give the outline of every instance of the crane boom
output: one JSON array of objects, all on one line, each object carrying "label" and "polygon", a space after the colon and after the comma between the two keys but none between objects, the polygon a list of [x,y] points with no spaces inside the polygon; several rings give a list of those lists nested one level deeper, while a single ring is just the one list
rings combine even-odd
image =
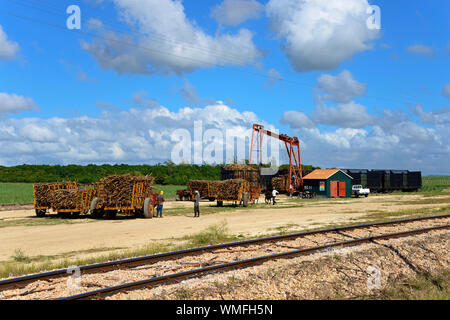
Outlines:
[{"label": "crane boom", "polygon": [[[255,133],[261,137],[259,137],[260,155],[260,164],[262,164],[262,148],[263,134],[274,138],[284,142],[289,158],[289,185],[294,187],[294,188],[302,191],[303,187],[303,181],[301,164],[300,149],[300,145],[298,137],[291,137],[287,135],[274,133],[268,130],[264,129],[264,126],[257,124],[253,124],[252,136],[250,154],[249,163],[250,167],[252,163],[252,155],[254,144]],[[293,176],[296,178],[293,184],[292,180]],[[295,147],[297,148],[295,151]]]}]

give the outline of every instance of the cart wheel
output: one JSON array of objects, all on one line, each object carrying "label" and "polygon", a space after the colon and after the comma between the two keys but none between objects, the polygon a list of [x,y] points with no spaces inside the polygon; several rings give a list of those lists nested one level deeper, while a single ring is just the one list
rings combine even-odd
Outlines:
[{"label": "cart wheel", "polygon": [[46,209],[36,209],[35,212],[37,217],[44,217],[46,214]]},{"label": "cart wheel", "polygon": [[92,216],[96,218],[102,218],[104,214],[104,211],[101,209],[97,209],[97,206],[100,200],[99,198],[94,198],[91,202],[89,211]]},{"label": "cart wheel", "polygon": [[144,213],[144,217],[150,219],[153,217],[153,213],[154,209],[153,200],[152,198],[146,198],[144,202],[144,207],[143,209]]},{"label": "cart wheel", "polygon": [[248,193],[244,193],[243,196],[242,200],[243,204],[244,207],[248,207]]},{"label": "cart wheel", "polygon": [[72,218],[79,218],[80,216],[80,212],[72,212],[71,214]]},{"label": "cart wheel", "polygon": [[64,219],[69,218],[71,216],[71,212],[58,212],[58,216],[59,216]]},{"label": "cart wheel", "polygon": [[117,215],[117,211],[115,210],[108,210],[104,213],[106,214],[106,218],[109,219],[114,219]]}]

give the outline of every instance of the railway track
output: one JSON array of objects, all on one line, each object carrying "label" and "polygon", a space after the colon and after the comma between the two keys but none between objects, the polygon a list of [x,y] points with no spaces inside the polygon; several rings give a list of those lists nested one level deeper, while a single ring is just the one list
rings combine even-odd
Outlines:
[{"label": "railway track", "polygon": [[61,299],[68,300],[98,298],[120,291],[157,285],[203,275],[208,273],[240,268],[274,259],[292,257],[303,255],[339,247],[352,246],[373,241],[401,237],[450,228],[450,215],[437,216],[406,219],[328,229],[240,241],[128,259],[84,266],[78,269],[82,275],[80,287],[70,289],[66,286],[68,279],[73,279],[66,269],[8,279],[0,281],[0,293],[4,299]]}]

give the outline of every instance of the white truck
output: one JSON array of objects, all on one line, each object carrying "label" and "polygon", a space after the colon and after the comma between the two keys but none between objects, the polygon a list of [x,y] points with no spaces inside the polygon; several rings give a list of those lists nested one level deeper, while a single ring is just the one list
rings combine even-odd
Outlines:
[{"label": "white truck", "polygon": [[363,188],[362,185],[353,185],[352,188],[352,194],[356,196],[355,197],[363,196],[368,197],[368,196],[370,193],[370,189],[366,188]]}]

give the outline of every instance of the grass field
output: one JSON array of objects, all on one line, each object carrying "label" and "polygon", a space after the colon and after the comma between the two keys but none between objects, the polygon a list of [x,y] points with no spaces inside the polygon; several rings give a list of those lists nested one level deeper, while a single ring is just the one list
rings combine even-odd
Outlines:
[{"label": "grass field", "polygon": [[24,183],[0,183],[0,204],[20,204],[33,203],[33,189],[32,184]]},{"label": "grass field", "polygon": [[[33,203],[33,188],[31,183],[0,183],[0,204],[22,204]],[[164,191],[165,198],[176,198],[176,190],[181,189],[185,189],[187,186],[174,186],[168,185],[164,186],[160,185],[155,185],[154,189],[158,191]]]},{"label": "grass field", "polygon": [[[33,203],[33,189],[31,183],[0,183],[0,204],[20,204]],[[439,193],[446,189],[450,189],[450,176],[424,176],[422,179],[423,188],[419,192],[432,193]],[[166,185],[155,185],[154,189],[158,191],[164,191],[165,197],[168,198],[176,198],[176,190],[186,188],[186,186]]]}]

